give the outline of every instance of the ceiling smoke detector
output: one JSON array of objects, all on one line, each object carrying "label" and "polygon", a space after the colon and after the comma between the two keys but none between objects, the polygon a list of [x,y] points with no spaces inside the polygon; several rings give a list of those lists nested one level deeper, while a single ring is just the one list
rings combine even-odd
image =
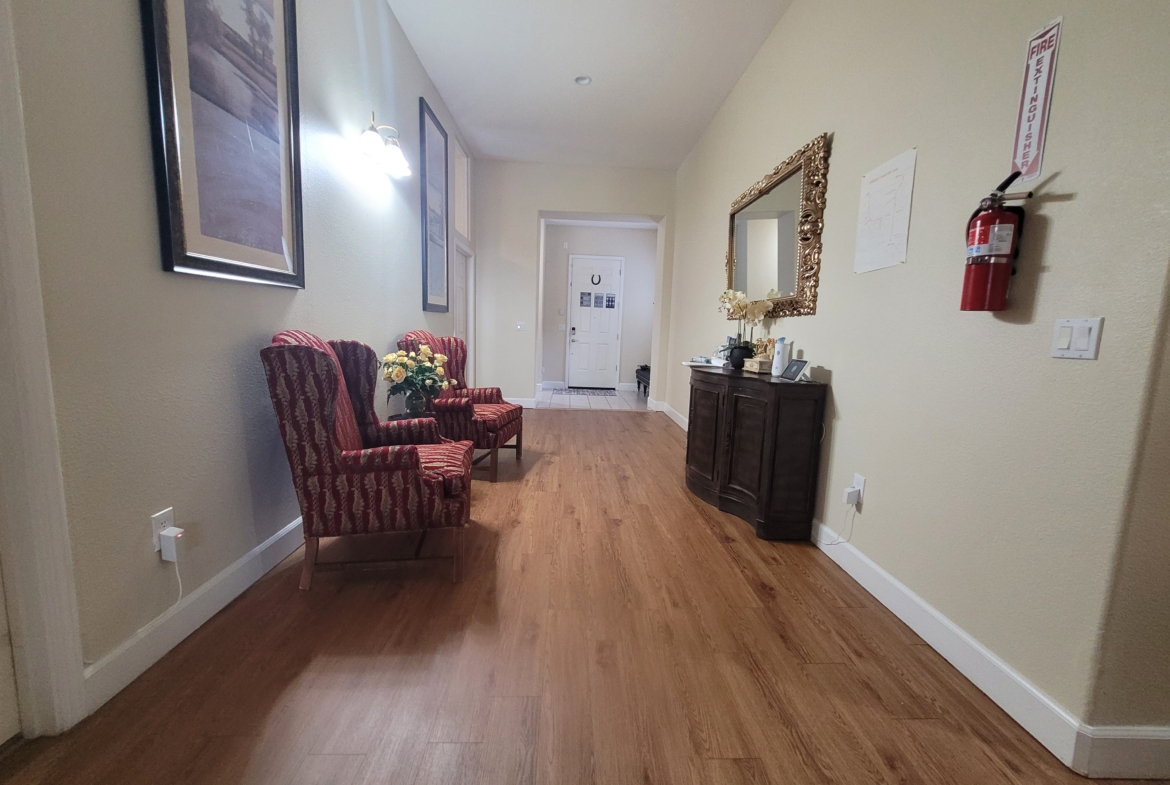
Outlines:
[{"label": "ceiling smoke detector", "polygon": [[583,86],[589,85],[592,80],[590,76],[586,75],[582,75],[575,79],[576,84]]}]

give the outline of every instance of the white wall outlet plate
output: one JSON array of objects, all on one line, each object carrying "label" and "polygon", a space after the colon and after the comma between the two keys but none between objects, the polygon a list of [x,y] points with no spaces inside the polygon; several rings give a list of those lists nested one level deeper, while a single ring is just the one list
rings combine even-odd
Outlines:
[{"label": "white wall outlet plate", "polygon": [[859,490],[858,503],[860,504],[864,498],[864,492],[866,480],[862,475],[854,473],[853,487]]},{"label": "white wall outlet plate", "polygon": [[516,329],[519,331],[524,331],[526,326],[525,322],[517,322]]},{"label": "white wall outlet plate", "polygon": [[1059,358],[1096,360],[1098,356],[1104,317],[1088,318],[1057,319],[1055,323],[1051,353],[1052,357]]},{"label": "white wall outlet plate", "polygon": [[152,537],[153,545],[156,552],[160,550],[161,547],[159,535],[163,530],[174,526],[174,511],[172,507],[151,515]]}]

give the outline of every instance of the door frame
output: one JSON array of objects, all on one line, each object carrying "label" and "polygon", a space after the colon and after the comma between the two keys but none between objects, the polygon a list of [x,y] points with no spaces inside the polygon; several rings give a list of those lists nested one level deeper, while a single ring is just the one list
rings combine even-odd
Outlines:
[{"label": "door frame", "polygon": [[10,0],[0,0],[0,394],[6,402],[7,416],[0,416],[0,441],[16,448],[0,452],[0,480],[4,487],[4,505],[0,510],[0,547],[9,614],[22,732],[27,737],[64,732],[87,715],[79,614],[67,518],[65,492],[52,385],[46,323],[39,272],[39,257]]},{"label": "door frame", "polygon": [[476,312],[475,305],[476,301],[475,288],[476,281],[475,266],[475,253],[469,240],[457,231],[453,231],[455,253],[462,253],[467,257],[465,294],[467,301],[465,305],[467,324],[467,336],[466,341],[467,355],[464,371],[468,387],[475,387],[475,360]]},{"label": "door frame", "polygon": [[618,294],[619,312],[619,323],[617,332],[618,350],[618,362],[617,377],[614,389],[617,390],[620,383],[621,341],[621,334],[624,324],[624,273],[625,257],[599,255],[591,254],[570,254],[569,259],[566,291],[567,303],[566,313],[568,317],[565,342],[565,389],[571,389],[570,378],[571,347],[573,302],[572,291],[573,269],[576,259],[593,259],[618,262],[619,268],[619,290]]}]

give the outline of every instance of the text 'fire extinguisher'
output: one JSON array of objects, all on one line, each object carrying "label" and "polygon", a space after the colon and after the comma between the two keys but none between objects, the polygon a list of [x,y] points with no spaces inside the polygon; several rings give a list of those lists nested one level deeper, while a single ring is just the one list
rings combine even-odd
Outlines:
[{"label": "text 'fire extinguisher'", "polygon": [[1023,200],[1032,197],[1032,192],[1008,194],[1003,192],[1022,174],[1018,170],[1004,180],[990,195],[982,200],[978,209],[972,214],[967,226],[967,256],[961,305],[961,311],[998,311],[1006,309],[1010,278],[1014,273],[1014,262],[1018,255],[1025,214],[1022,206],[1005,206],[1004,202]]}]

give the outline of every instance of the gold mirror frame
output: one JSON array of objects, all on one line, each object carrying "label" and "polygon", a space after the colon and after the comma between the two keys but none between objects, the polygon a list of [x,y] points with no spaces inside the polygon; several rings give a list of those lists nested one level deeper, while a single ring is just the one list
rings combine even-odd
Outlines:
[{"label": "gold mirror frame", "polygon": [[[731,204],[728,251],[726,256],[727,290],[734,287],[734,263],[735,215],[796,172],[802,170],[799,223],[797,230],[798,247],[795,295],[769,300],[771,307],[765,318],[810,315],[815,314],[820,271],[829,152],[829,139],[827,133],[819,136],[800,149],[740,196]],[[729,315],[728,320],[736,320]]]}]

